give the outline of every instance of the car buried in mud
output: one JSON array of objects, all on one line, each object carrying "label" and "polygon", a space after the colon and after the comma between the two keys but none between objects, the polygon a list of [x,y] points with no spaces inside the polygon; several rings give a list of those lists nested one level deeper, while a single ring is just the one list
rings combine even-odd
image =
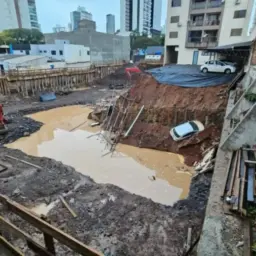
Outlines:
[{"label": "car buried in mud", "polygon": [[201,122],[197,121],[190,121],[185,123],[184,123],[172,128],[170,131],[170,134],[174,141],[178,141],[183,140],[187,138],[192,136],[197,133],[204,130],[204,126]]}]

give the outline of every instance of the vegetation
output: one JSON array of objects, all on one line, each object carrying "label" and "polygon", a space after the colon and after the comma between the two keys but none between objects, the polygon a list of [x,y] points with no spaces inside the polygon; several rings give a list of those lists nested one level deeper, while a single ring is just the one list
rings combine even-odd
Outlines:
[{"label": "vegetation", "polygon": [[256,101],[256,94],[254,93],[249,93],[251,92],[245,94],[245,99],[246,99],[251,102],[255,103]]},{"label": "vegetation", "polygon": [[14,29],[4,30],[4,31],[0,33],[0,44],[9,44],[13,43],[18,44],[33,44],[44,43],[44,35],[39,30],[35,29],[25,29],[21,28],[23,29]]},{"label": "vegetation", "polygon": [[150,38],[145,34],[139,35],[141,34],[137,31],[133,31],[130,36],[131,42],[131,49],[134,50],[140,48],[140,49],[144,49],[148,47],[149,46],[164,46],[165,39],[165,35],[155,36],[154,36]]}]

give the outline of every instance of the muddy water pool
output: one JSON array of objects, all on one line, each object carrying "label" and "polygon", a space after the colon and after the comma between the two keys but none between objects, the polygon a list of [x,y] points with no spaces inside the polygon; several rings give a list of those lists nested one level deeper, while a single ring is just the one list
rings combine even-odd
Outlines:
[{"label": "muddy water pool", "polygon": [[[39,131],[28,137],[22,138],[11,144],[6,145],[7,147],[21,150],[30,155],[42,157],[48,157],[64,163],[73,167],[79,172],[92,178],[99,183],[109,183],[120,187],[132,193],[149,198],[156,202],[168,205],[171,205],[179,199],[187,196],[193,170],[186,166],[182,156],[175,154],[153,150],[143,149],[121,144],[118,145],[116,152],[112,155],[109,154],[103,157],[109,150],[101,136],[95,135],[99,130],[99,127],[92,128],[90,125],[93,121],[86,119],[91,109],[81,106],[69,106],[40,112],[28,116],[29,117],[44,124]],[[154,175],[156,179],[151,179]]]}]

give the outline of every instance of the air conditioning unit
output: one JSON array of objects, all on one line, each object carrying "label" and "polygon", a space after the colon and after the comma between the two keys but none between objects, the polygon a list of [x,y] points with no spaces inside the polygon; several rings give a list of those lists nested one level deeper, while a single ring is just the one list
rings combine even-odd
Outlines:
[{"label": "air conditioning unit", "polygon": [[181,21],[180,23],[179,21],[177,24],[178,27],[181,27],[182,25]]},{"label": "air conditioning unit", "polygon": [[235,0],[235,5],[239,5],[241,2],[241,0]]}]

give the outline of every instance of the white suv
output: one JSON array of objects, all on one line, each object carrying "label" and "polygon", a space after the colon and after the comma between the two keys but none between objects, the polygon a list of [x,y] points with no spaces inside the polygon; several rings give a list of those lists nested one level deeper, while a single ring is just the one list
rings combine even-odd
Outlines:
[{"label": "white suv", "polygon": [[225,74],[235,73],[236,71],[236,67],[233,65],[220,61],[216,60],[214,60],[210,61],[205,62],[205,64],[200,67],[200,69],[203,73],[212,72],[227,73]]}]

